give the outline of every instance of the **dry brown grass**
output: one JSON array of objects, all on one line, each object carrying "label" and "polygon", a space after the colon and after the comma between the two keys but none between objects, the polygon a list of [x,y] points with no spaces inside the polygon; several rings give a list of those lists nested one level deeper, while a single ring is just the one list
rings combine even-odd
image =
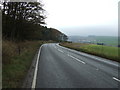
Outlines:
[{"label": "dry brown grass", "polygon": [[3,47],[2,56],[3,57],[2,62],[3,66],[2,71],[3,71],[2,73],[3,77],[2,80],[3,88],[20,88],[24,79],[27,74],[27,72],[31,64],[35,54],[40,46],[41,46],[41,44],[45,43],[49,43],[53,41],[27,41],[16,43],[10,41],[4,40],[3,39],[3,44],[2,49]]},{"label": "dry brown grass", "polygon": [[16,56],[17,52],[16,54],[17,45],[15,43],[5,40],[3,40],[2,45],[2,59],[3,65],[5,63],[6,64],[10,64],[11,62],[11,58],[15,56]]},{"label": "dry brown grass", "polygon": [[61,43],[61,45],[62,45],[75,48],[79,48],[86,45],[90,45],[89,44],[77,43]]}]

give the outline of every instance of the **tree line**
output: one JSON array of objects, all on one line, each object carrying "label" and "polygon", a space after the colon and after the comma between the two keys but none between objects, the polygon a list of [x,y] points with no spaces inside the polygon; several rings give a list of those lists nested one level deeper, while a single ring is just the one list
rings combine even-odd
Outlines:
[{"label": "tree line", "polygon": [[58,30],[53,28],[48,28],[48,27],[43,24],[45,24],[45,20],[46,16],[45,17],[44,12],[43,5],[41,3],[37,2],[3,2],[2,7],[2,32],[3,38],[17,42],[17,41],[32,40],[47,40],[62,41],[66,41],[68,36]]}]

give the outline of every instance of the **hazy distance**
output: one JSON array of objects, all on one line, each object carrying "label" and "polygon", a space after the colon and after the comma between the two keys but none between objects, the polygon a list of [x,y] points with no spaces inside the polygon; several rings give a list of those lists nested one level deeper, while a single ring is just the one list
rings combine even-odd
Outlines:
[{"label": "hazy distance", "polygon": [[46,11],[46,15],[47,17],[46,22],[48,27],[52,27],[57,29],[69,36],[75,35],[80,36],[96,35],[101,36],[117,36],[118,34],[118,3],[120,0],[42,0],[43,5],[44,3],[44,8]]}]

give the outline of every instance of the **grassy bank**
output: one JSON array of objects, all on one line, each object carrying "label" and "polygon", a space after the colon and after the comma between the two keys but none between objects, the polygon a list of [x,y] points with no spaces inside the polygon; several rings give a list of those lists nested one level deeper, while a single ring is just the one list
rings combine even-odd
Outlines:
[{"label": "grassy bank", "polygon": [[116,61],[120,62],[120,59],[118,55],[118,51],[120,51],[120,48],[116,47],[104,46],[100,45],[88,44],[74,43],[61,43],[60,45],[73,49],[84,52],[98,56],[102,57]]},{"label": "grassy bank", "polygon": [[47,42],[43,41],[28,41],[17,43],[16,43],[9,41],[3,40],[3,44],[2,49],[3,47],[2,56],[3,60],[2,58],[3,68],[2,73],[3,77],[2,77],[3,79],[2,80],[3,88],[20,88],[22,84],[25,77],[26,76],[31,64],[35,54],[40,46],[42,46],[40,45]]}]

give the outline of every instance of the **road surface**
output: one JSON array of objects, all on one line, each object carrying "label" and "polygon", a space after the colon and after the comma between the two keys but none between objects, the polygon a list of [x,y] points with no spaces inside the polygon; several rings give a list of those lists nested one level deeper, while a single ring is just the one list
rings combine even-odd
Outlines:
[{"label": "road surface", "polygon": [[118,87],[120,84],[120,82],[118,74],[118,63],[95,56],[87,54],[70,49],[60,46],[57,44],[52,43],[50,44],[44,44],[41,48],[40,56],[38,64],[38,68],[36,80],[36,88],[118,88]]}]

